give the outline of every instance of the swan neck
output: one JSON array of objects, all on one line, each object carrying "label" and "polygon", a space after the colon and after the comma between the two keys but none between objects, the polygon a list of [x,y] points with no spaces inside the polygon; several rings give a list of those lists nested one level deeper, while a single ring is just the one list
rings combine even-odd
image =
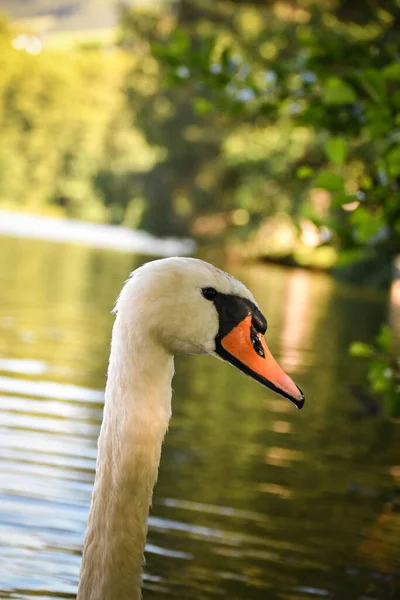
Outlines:
[{"label": "swan neck", "polygon": [[83,555],[78,600],[137,600],[141,598],[141,580],[144,550],[147,531],[147,520],[153,488],[156,483],[163,439],[167,429],[171,413],[171,381],[173,374],[173,357],[164,348],[138,332],[134,338],[117,317],[114,325],[106,390],[103,420],[99,438],[96,474]]}]

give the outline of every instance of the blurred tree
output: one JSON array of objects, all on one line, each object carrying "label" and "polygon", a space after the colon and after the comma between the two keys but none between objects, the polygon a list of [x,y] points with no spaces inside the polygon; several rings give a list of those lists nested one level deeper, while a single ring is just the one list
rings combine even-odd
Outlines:
[{"label": "blurred tree", "polygon": [[130,9],[122,10],[119,42],[126,48],[130,48],[135,58],[127,89],[135,125],[144,135],[148,144],[161,150],[163,159],[157,162],[151,170],[141,172],[140,185],[145,204],[141,224],[144,228],[160,235],[175,234],[187,234],[194,217],[215,204],[215,197],[221,184],[221,170],[219,163],[220,148],[224,137],[224,123],[211,122],[194,109],[185,92],[173,87],[162,89],[162,73],[150,49],[150,44],[164,40],[177,22],[184,23],[190,21],[190,14],[184,14],[180,10],[178,20],[170,12],[140,12]]},{"label": "blurred tree", "polygon": [[[86,47],[43,52],[36,57],[12,48],[13,34],[4,22],[0,28],[1,57],[0,122],[4,142],[0,149],[1,204],[33,210],[50,210],[77,217],[141,226],[158,234],[218,234],[232,228],[241,239],[241,249],[251,255],[274,255],[297,261],[302,260],[294,245],[297,230],[308,249],[307,259],[315,264],[331,264],[334,247],[339,253],[338,266],[355,278],[383,283],[389,282],[392,257],[399,252],[399,65],[398,60],[399,0],[369,3],[324,0],[274,1],[183,0],[167,6],[139,11],[122,7],[119,46],[106,51]],[[325,262],[314,259],[319,250],[329,251]],[[262,222],[273,215],[279,215],[267,228]],[[250,251],[242,242],[253,236]],[[277,248],[267,242],[277,239]]]},{"label": "blurred tree", "polygon": [[[162,235],[175,232],[199,234],[200,215],[214,215],[213,225],[218,231],[230,225],[240,225],[244,236],[267,215],[279,210],[292,211],[292,206],[288,193],[290,182],[285,181],[286,162],[299,155],[305,147],[304,131],[292,133],[292,128],[272,125],[253,129],[250,121],[240,118],[233,122],[230,114],[214,110],[208,95],[207,87],[193,77],[189,68],[182,60],[193,60],[194,64],[201,67],[204,61],[208,61],[215,42],[211,35],[216,36],[224,21],[216,20],[210,21],[210,4],[184,0],[171,11],[150,13],[124,8],[121,15],[121,46],[130,48],[134,56],[141,56],[133,65],[128,91],[135,125],[144,133],[149,144],[163,149],[165,158],[142,176],[142,193],[146,200],[142,226]],[[165,79],[165,64],[170,68]],[[266,132],[273,142],[267,143]]]},{"label": "blurred tree", "polygon": [[39,54],[33,55],[13,47],[17,35],[2,18],[0,25],[0,127],[2,142],[0,146],[0,202],[2,206],[20,210],[61,214],[86,220],[122,222],[135,190],[133,183],[135,169],[154,164],[154,152],[149,149],[140,133],[132,128],[123,90],[125,78],[131,59],[125,52],[115,49],[109,52],[90,48],[46,49]]},{"label": "blurred tree", "polygon": [[[400,0],[377,1],[315,0],[286,1],[236,0],[182,0],[174,27],[152,42],[152,51],[165,73],[165,88],[169,94],[180,92],[214,132],[225,136],[219,147],[219,166],[225,173],[234,172],[235,177],[230,206],[247,211],[250,225],[275,211],[289,213],[305,234],[312,234],[312,246],[332,245],[338,252],[337,271],[351,280],[388,286],[392,278],[393,260],[400,252],[400,64],[399,60]],[[398,413],[400,398],[396,352],[388,329],[383,329],[376,344],[383,352],[356,342],[351,353],[369,351],[369,388],[383,397],[388,413]],[[262,238],[272,238],[275,232],[266,226],[256,240],[256,252],[274,252],[273,246],[262,243]],[[213,204],[213,211],[227,209],[217,196]],[[272,212],[269,195],[276,200]],[[304,232],[304,223],[315,228]],[[283,251],[293,253],[292,246]],[[225,129],[217,129],[222,121]]]},{"label": "blurred tree", "polygon": [[[279,200],[277,208],[312,220],[323,234],[319,242],[334,244],[340,252],[338,267],[346,269],[351,278],[387,285],[390,281],[392,259],[400,250],[400,136],[400,64],[398,60],[398,42],[400,31],[400,9],[398,0],[362,2],[304,0],[297,2],[203,1],[185,0],[180,3],[178,15],[190,15],[191,19],[177,18],[177,28],[160,43],[153,43],[153,52],[166,71],[169,94],[173,84],[183,91],[195,110],[215,126],[222,119],[242,145],[237,154],[236,184],[239,190],[243,181],[251,197],[245,207],[268,215],[268,192],[259,203],[249,183],[261,179],[264,189],[274,183],[273,190]],[[267,150],[259,151],[259,161],[250,161],[245,151],[261,140],[265,147],[274,146],[274,135],[286,142],[269,157]],[[232,133],[225,141],[226,148],[232,140]],[[300,198],[303,204],[298,212]]]}]

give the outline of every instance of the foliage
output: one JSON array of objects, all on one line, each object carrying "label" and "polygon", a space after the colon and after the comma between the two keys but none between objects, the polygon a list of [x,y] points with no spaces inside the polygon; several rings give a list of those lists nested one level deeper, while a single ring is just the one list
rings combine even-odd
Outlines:
[{"label": "foliage", "polygon": [[400,354],[393,352],[393,338],[390,326],[383,324],[376,338],[374,344],[368,344],[361,342],[353,342],[348,350],[352,356],[368,359],[368,373],[367,375],[369,387],[372,393],[382,398],[386,413],[391,416],[400,416]]},{"label": "foliage", "polygon": [[[216,236],[234,231],[241,244],[273,216],[282,222],[285,214],[290,227],[277,237],[301,237],[303,247],[283,245],[290,261],[302,262],[304,255],[323,256],[326,265],[338,254],[338,267],[356,277],[382,284],[389,282],[392,257],[399,252],[399,74],[396,39],[399,27],[397,0],[369,4],[304,0],[294,3],[282,1],[182,0],[178,3],[139,10],[121,9],[118,48],[83,44],[75,48],[54,45],[35,57],[12,48],[13,33],[3,21],[0,27],[1,58],[0,113],[3,143],[0,152],[1,204],[26,210],[59,212],[74,217],[128,223],[160,234]],[[268,244],[260,243],[248,255],[267,251]],[[305,235],[313,225],[314,236]]]},{"label": "foliage", "polygon": [[[185,0],[178,4],[174,12],[140,12],[127,10],[122,13],[120,32],[120,44],[134,55],[140,53],[140,59],[131,70],[128,94],[135,126],[143,133],[148,144],[163,149],[163,158],[142,178],[143,196],[146,200],[143,225],[159,234],[188,232],[201,236],[225,234],[235,228],[242,240],[266,218],[280,211],[291,213],[296,211],[295,190],[291,193],[291,178],[287,178],[287,166],[303,152],[308,141],[306,132],[274,124],[258,128],[243,120],[232,121],[229,114],[214,110],[209,111],[210,103],[198,87],[197,81],[187,76],[187,67],[167,69],[162,53],[166,47],[176,65],[180,55],[190,57],[186,31],[201,28],[208,13],[209,3],[196,4]],[[203,55],[202,43],[207,44],[209,33],[198,39],[200,55]],[[207,24],[217,36],[219,24],[208,20]],[[176,83],[181,80],[185,82],[184,87]]]},{"label": "foliage", "polygon": [[4,207],[25,211],[59,214],[90,220],[120,222],[133,213],[131,208],[135,191],[133,182],[135,170],[154,164],[153,153],[146,145],[140,133],[132,128],[124,94],[125,77],[131,60],[124,52],[117,49],[107,52],[85,48],[45,49],[37,56],[15,49],[11,43],[17,35],[3,19],[0,23],[0,124],[1,135],[0,158],[0,204]]},{"label": "foliage", "polygon": [[[256,166],[241,154],[239,182],[245,172],[261,176],[265,187],[276,181],[279,195],[289,197],[289,204],[281,204],[287,212],[310,219],[320,228],[328,228],[330,240],[321,239],[321,243],[332,243],[340,252],[338,267],[344,269],[356,262],[359,268],[347,270],[352,277],[388,285],[392,259],[400,250],[400,64],[398,60],[399,3],[395,1],[364,3],[300,1],[296,3],[274,2],[203,2],[184,0],[181,9],[186,16],[163,44],[153,42],[153,54],[165,68],[167,85],[183,88],[196,112],[214,123],[225,118],[230,127],[246,137],[251,151],[253,139],[258,135],[266,146],[270,144],[268,135],[273,127],[285,140],[285,163],[278,174],[273,166],[274,158],[262,152]],[[303,144],[297,140],[294,153],[287,150],[296,134],[302,136]],[[268,215],[266,196],[258,211]]]},{"label": "foliage", "polygon": [[[312,243],[312,264],[317,265],[316,252],[329,246],[337,251],[337,271],[353,280],[388,286],[391,280],[393,259],[400,251],[400,66],[398,54],[398,37],[400,33],[400,3],[396,0],[382,2],[303,0],[293,3],[272,0],[268,2],[182,0],[175,24],[152,41],[152,53],[163,70],[166,94],[184,99],[198,116],[203,131],[219,139],[219,169],[234,176],[232,187],[228,188],[229,202],[216,198],[211,211],[246,211],[248,218],[242,228],[241,250],[248,256],[276,256],[277,248],[282,261],[303,264],[309,260],[293,241],[286,242],[294,234],[288,223],[281,231],[276,225],[289,216],[301,233],[313,223],[320,241]],[[351,353],[369,357],[368,379],[371,391],[382,396],[389,414],[400,412],[399,364],[390,356],[391,332],[387,327],[382,329],[374,347],[354,342]],[[250,248],[243,241],[255,226],[257,230]]]}]

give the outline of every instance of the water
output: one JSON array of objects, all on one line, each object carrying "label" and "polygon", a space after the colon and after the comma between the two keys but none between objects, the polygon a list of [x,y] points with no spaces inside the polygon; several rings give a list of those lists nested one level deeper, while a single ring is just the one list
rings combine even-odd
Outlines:
[{"label": "water", "polygon": [[[150,520],[144,590],[144,600],[176,599],[285,600],[332,598],[339,600],[388,600],[399,597],[400,537],[399,494],[400,465],[399,424],[371,417],[363,418],[361,408],[350,392],[350,386],[360,380],[363,366],[348,359],[346,347],[354,339],[370,339],[387,313],[384,298],[377,294],[339,285],[324,275],[267,267],[244,268],[234,271],[254,292],[269,321],[268,342],[276,356],[306,394],[306,404],[302,412],[224,363],[209,357],[180,357],[176,363],[172,421],[165,444]],[[112,319],[109,311],[128,272],[142,260],[123,253],[31,240],[0,238],[0,598],[24,599],[73,598],[77,588],[81,551],[93,480]]]}]

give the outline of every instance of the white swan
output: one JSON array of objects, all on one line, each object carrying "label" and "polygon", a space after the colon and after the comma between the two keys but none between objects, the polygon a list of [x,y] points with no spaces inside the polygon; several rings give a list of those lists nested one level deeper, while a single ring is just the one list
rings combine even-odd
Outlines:
[{"label": "white swan", "polygon": [[103,421],[99,438],[96,475],[84,547],[78,596],[78,600],[137,600],[141,598],[141,576],[149,508],[159,466],[162,442],[171,416],[171,381],[174,373],[173,354],[180,352],[196,354],[208,353],[225,360],[293,402],[300,409],[304,402],[304,395],[273,359],[264,341],[266,322],[249,290],[233,277],[205,262],[189,258],[169,258],[148,263],[134,271],[122,290],[115,307],[116,317],[113,329]]}]

